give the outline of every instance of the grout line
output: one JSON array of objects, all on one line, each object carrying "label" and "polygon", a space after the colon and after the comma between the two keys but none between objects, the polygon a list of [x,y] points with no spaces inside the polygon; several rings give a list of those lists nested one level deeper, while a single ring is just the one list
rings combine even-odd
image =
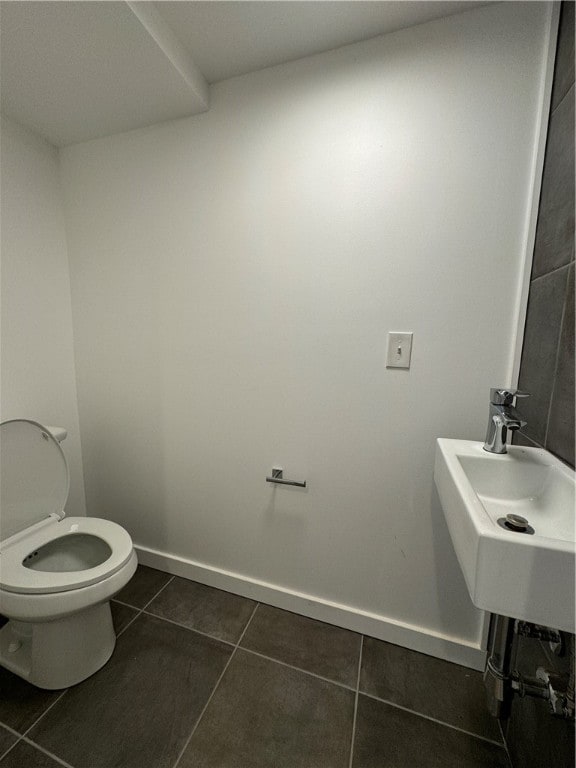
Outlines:
[{"label": "grout line", "polygon": [[[543,445],[539,443],[535,440],[532,438],[528,436],[521,430],[519,431],[523,438],[527,440],[531,443],[533,447],[542,448],[543,448]],[[517,447],[523,447],[516,443],[514,445]]]},{"label": "grout line", "polygon": [[355,688],[351,686],[317,674],[309,671],[300,667],[297,667],[288,663],[253,650],[247,647],[243,646],[238,649],[275,663],[293,670],[332,684],[350,691],[355,692]]},{"label": "grout line", "polygon": [[174,764],[173,768],[177,768],[178,765],[188,746],[202,719],[204,714],[208,707],[218,688],[220,683],[224,676],[237,650],[239,645],[245,634],[254,616],[259,605],[257,602],[246,625],[227,662],[212,691],[201,712],[195,723],[193,728]]},{"label": "grout line", "polygon": [[8,731],[13,735],[18,737],[19,740],[21,738],[23,734],[17,731],[3,722],[4,721],[0,721],[0,726]]},{"label": "grout line", "polygon": [[133,616],[121,630],[116,632],[116,638],[118,639],[132,624],[138,617],[142,612],[143,611],[139,611]]},{"label": "grout line", "polygon": [[533,278],[531,278],[530,283],[531,284],[542,279],[554,274],[559,271],[570,267],[573,261],[572,257],[570,261],[565,264],[561,265],[550,270]]},{"label": "grout line", "polygon": [[111,604],[113,602],[117,603],[126,607],[128,607],[137,612],[140,612],[142,609],[130,604],[117,599],[116,597],[110,599]]},{"label": "grout line", "polygon": [[555,113],[574,87],[575,86],[575,82],[573,80],[571,84],[568,88],[566,92],[559,101],[553,109],[551,103],[550,113],[550,117]]},{"label": "grout line", "polygon": [[[277,663],[283,666],[335,685],[351,691],[356,691],[355,687],[340,682],[333,679],[322,676],[302,668],[293,665],[249,648],[240,644],[251,620],[247,624],[244,631],[237,643],[225,640],[165,617],[157,615],[149,611],[140,611],[143,613],[200,635],[209,639],[215,640],[236,649],[237,647],[241,650],[264,659]],[[259,604],[259,602],[254,609],[253,616]]]},{"label": "grout line", "polygon": [[188,746],[205,712],[216,692],[223,677],[231,662],[237,648],[235,648],[231,653],[229,658],[212,691],[201,712],[197,719],[189,736],[175,763],[173,768],[176,768]]},{"label": "grout line", "polygon": [[173,625],[183,628],[207,638],[220,642],[233,648],[235,648],[237,644],[234,642],[222,639],[184,624],[154,613],[150,611],[142,610],[140,613],[165,621]]},{"label": "grout line", "polygon": [[6,725],[2,724],[2,727],[9,731],[13,735],[17,737],[15,741],[2,753],[0,755],[0,763],[4,757],[15,748],[18,743],[22,740],[22,735],[13,729]]},{"label": "grout line", "polygon": [[501,720],[498,719],[499,728],[508,760],[510,768],[513,768],[513,765],[508,746],[504,733]]},{"label": "grout line", "polygon": [[20,737],[0,756],[0,762],[2,762],[5,757],[22,741],[22,737]]},{"label": "grout line", "polygon": [[69,689],[68,688],[61,692],[61,693],[44,711],[24,732],[22,735],[22,738],[26,737],[30,731],[34,728],[55,705],[62,699]]},{"label": "grout line", "polygon": [[361,635],[360,649],[358,667],[357,683],[356,688],[353,717],[351,741],[349,764],[349,768],[352,768],[353,762],[357,715],[360,682],[362,663],[363,647],[364,635]]},{"label": "grout line", "polygon": [[261,603],[257,602],[251,615],[249,619],[236,644],[236,649],[239,646],[247,631],[260,604]]},{"label": "grout line", "polygon": [[361,694],[369,698],[391,706],[430,721],[460,732],[477,739],[487,742],[491,744],[505,749],[505,743],[499,742],[494,740],[451,724],[433,717],[416,711],[393,702],[365,692],[361,692]]},{"label": "grout line", "polygon": [[169,584],[171,584],[175,577],[171,575],[171,577],[153,596],[141,609],[141,612],[145,610],[160,594]]},{"label": "grout line", "polygon": [[35,742],[23,736],[22,741],[23,741],[49,757],[60,765],[64,766],[66,768],[74,768],[71,764],[63,760],[53,753],[47,750]]},{"label": "grout line", "polygon": [[154,616],[155,615],[145,611],[145,610],[174,579],[176,577],[172,576],[168,580],[152,597],[142,608],[138,608],[137,606],[131,605],[122,601],[112,598],[109,602],[115,602],[126,607],[128,607],[136,611],[135,615],[130,620],[119,632],[116,632],[116,638],[120,637],[137,618],[143,613]]},{"label": "grout line", "polygon": [[19,736],[16,740],[5,752],[0,755],[0,762],[22,741],[30,745],[47,755],[58,763],[68,768],[74,768],[56,755],[48,751],[28,737],[26,736],[35,726],[62,698],[68,689],[65,689],[50,705],[26,730],[24,734],[20,734],[16,731],[8,726],[2,726],[7,730],[14,735]]},{"label": "grout line", "polygon": [[200,635],[209,639],[215,640],[231,647],[235,649],[238,648],[251,654],[313,677],[333,684],[348,690],[355,691],[355,687],[340,682],[317,674],[267,655],[240,645],[254,614],[260,603],[258,603],[254,609],[253,613],[240,638],[237,643],[225,640],[201,631],[197,629],[145,610],[140,612]]}]

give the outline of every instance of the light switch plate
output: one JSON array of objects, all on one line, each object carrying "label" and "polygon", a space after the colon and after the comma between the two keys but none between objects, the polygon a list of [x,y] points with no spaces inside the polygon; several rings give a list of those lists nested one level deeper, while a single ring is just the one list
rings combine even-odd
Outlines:
[{"label": "light switch plate", "polygon": [[386,366],[389,368],[400,368],[409,369],[410,366],[413,332],[388,332],[388,339],[387,359]]}]

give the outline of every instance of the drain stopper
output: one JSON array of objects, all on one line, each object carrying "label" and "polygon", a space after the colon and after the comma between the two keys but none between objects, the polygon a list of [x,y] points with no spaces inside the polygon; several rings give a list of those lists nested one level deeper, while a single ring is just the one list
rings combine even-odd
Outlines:
[{"label": "drain stopper", "polygon": [[526,532],[529,528],[529,523],[527,519],[519,515],[513,514],[511,513],[506,515],[505,521],[505,525],[509,528],[515,531],[522,532]]}]

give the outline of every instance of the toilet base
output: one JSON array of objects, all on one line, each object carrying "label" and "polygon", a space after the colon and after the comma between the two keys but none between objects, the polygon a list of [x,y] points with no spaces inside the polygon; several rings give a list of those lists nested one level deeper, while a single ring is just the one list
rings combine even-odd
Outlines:
[{"label": "toilet base", "polygon": [[65,688],[78,683],[95,673],[108,661],[113,652],[116,640],[109,601],[60,619],[39,623],[33,623],[11,620],[0,630],[0,664],[37,687],[53,690]]}]

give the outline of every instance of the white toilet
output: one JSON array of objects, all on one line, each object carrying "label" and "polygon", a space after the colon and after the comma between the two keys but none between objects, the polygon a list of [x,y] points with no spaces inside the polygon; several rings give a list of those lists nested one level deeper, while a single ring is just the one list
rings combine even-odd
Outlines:
[{"label": "white toilet", "polygon": [[63,510],[69,490],[68,466],[58,440],[66,436],[66,431],[48,428],[30,420],[12,420],[0,424],[0,613],[10,620],[0,630],[0,664],[40,688],[59,689],[78,683],[91,675],[106,663],[114,649],[116,639],[112,621],[109,600],[126,585],[136,570],[137,559],[130,536],[122,527],[110,521],[86,517],[66,518]]}]

